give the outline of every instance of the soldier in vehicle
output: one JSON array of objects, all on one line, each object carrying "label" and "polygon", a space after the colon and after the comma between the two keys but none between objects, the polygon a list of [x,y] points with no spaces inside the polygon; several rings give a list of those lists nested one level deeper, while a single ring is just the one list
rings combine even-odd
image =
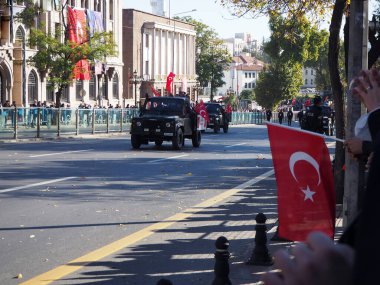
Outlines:
[{"label": "soldier in vehicle", "polygon": [[310,106],[306,112],[305,117],[305,130],[306,130],[319,133],[323,133],[323,117],[321,103],[322,105],[322,99],[321,97],[317,95],[313,100],[313,106]]}]

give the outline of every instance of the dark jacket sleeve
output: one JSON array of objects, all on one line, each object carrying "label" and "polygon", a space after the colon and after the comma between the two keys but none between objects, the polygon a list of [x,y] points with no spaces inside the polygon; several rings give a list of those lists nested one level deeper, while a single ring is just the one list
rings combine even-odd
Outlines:
[{"label": "dark jacket sleeve", "polygon": [[358,239],[355,248],[355,262],[354,273],[355,277],[354,284],[366,285],[367,284],[374,284],[374,280],[378,280],[378,273],[380,266],[380,248],[379,244],[380,228],[378,224],[380,220],[380,212],[379,208],[380,198],[380,179],[379,175],[380,171],[380,110],[371,113],[368,119],[368,123],[373,141],[373,145],[374,155],[371,161],[367,184],[367,189],[365,194],[363,207],[358,226]]}]

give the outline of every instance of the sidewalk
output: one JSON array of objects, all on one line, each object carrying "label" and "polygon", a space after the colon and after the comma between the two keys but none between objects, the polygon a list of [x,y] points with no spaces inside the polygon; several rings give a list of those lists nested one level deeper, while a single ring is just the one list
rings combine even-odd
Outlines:
[{"label": "sidewalk", "polygon": [[[277,211],[277,197],[274,175],[265,179],[210,207],[203,208],[186,219],[163,229],[158,230],[152,235],[122,250],[99,261],[86,265],[79,270],[51,284],[117,284],[154,285],[161,278],[166,278],[172,281],[174,285],[211,284],[214,278],[214,264],[215,240],[222,235],[228,238],[230,242],[229,250],[231,254],[230,262],[230,277],[232,284],[258,284],[262,273],[271,269],[271,267],[253,266],[244,264],[250,258],[254,246],[255,228],[255,217],[257,213],[263,212],[267,216],[268,238],[268,245],[270,253],[274,253],[278,249],[289,247],[292,243],[269,241],[276,229]],[[70,264],[74,266],[82,264]]]}]

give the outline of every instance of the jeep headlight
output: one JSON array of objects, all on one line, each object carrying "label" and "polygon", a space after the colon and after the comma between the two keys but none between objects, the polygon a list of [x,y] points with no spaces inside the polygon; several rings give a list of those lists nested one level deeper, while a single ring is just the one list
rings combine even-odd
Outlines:
[{"label": "jeep headlight", "polygon": [[141,127],[141,122],[139,120],[137,123],[136,121],[136,126]]}]

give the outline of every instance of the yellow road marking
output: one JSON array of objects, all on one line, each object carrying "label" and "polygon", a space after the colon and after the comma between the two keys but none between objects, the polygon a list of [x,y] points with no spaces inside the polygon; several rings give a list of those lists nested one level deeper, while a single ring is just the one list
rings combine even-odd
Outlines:
[{"label": "yellow road marking", "polygon": [[112,243],[91,252],[85,255],[73,260],[66,264],[55,268],[39,275],[20,284],[22,285],[45,285],[61,279],[61,278],[70,274],[80,269],[88,264],[95,262],[103,258],[121,250],[153,234],[157,231],[168,227],[177,222],[182,221],[205,208],[209,207],[220,202],[246,188],[274,174],[274,170],[271,170],[263,174],[232,189],[226,191],[218,195],[196,205],[188,209],[181,213],[178,213],[164,220],[151,225],[140,230]]}]

